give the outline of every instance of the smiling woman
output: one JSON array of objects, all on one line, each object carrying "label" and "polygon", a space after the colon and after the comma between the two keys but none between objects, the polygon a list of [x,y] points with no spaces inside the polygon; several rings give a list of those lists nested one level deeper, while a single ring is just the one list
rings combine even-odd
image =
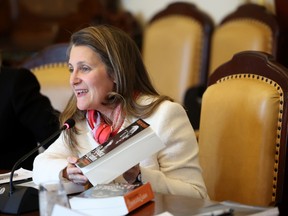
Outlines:
[{"label": "smiling woman", "polygon": [[[68,131],[62,133],[58,139],[43,153],[34,160],[33,178],[36,183],[49,180],[64,178],[78,184],[89,184],[88,179],[75,164],[79,158],[120,132],[133,122],[140,118],[147,122],[165,145],[163,149],[143,160],[113,180],[115,182],[124,182],[133,183],[138,181],[141,173],[141,182],[150,182],[154,191],[169,194],[183,195],[200,198],[208,198],[198,159],[198,147],[195,134],[183,107],[167,96],[159,94],[152,85],[149,75],[142,60],[141,54],[136,44],[129,35],[117,28],[105,25],[86,27],[76,32],[72,36],[68,50],[69,58],[68,63],[71,74],[70,83],[74,93],[67,106],[61,114],[61,121],[72,118],[76,121],[75,127]],[[106,127],[105,137],[100,137]],[[154,143],[147,141],[147,148]],[[135,155],[141,155],[141,152],[135,152]],[[115,173],[117,168],[115,163]]]}]

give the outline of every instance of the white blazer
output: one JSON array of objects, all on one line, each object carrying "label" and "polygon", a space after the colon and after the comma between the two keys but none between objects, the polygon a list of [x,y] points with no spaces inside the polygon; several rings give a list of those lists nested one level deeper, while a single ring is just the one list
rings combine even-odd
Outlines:
[{"label": "white blazer", "polygon": [[[149,181],[154,191],[167,194],[184,195],[199,198],[208,198],[206,188],[202,176],[202,171],[198,159],[198,145],[194,131],[190,123],[185,110],[180,104],[174,102],[164,101],[149,118],[144,119],[162,140],[166,147],[157,153],[140,162],[140,166],[143,182]],[[62,170],[67,166],[67,157],[73,155],[64,141],[62,133],[59,138],[44,152],[38,155],[34,160],[33,177],[33,181],[37,184],[44,181],[62,178]],[[77,138],[80,153],[76,156],[80,157],[99,145],[93,138],[91,130],[85,120],[80,122],[76,122],[76,127],[81,130]],[[136,120],[136,117],[126,117],[120,131]],[[124,181],[124,177],[120,176],[113,181],[118,182]],[[142,102],[147,101],[147,97],[142,97]],[[146,147],[149,148],[149,142]]]}]

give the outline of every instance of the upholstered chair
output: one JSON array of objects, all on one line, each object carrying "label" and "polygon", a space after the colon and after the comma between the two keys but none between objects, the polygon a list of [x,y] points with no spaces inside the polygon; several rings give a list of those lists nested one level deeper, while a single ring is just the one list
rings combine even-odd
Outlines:
[{"label": "upholstered chair", "polygon": [[183,104],[184,100],[184,94],[187,88],[191,86],[206,82],[209,59],[210,41],[210,37],[214,26],[210,17],[204,12],[200,10],[194,5],[190,3],[176,2],[169,5],[153,17],[145,27],[143,41],[143,58],[147,68],[157,89],[160,93],[168,95],[178,102]]},{"label": "upholstered chair", "polygon": [[40,83],[41,89],[41,93],[47,96],[50,100],[54,108],[62,112],[72,94],[72,90],[69,83],[69,79],[70,75],[68,70],[66,52],[68,45],[67,43],[60,43],[58,44],[54,44],[47,47],[32,56],[24,62],[21,66],[30,69],[36,76]]},{"label": "upholstered chair", "polygon": [[[267,9],[264,6],[252,3],[245,3],[239,6],[236,10],[227,15],[220,23],[214,27],[211,39],[211,47],[208,77],[213,73],[218,66],[231,59],[233,55],[239,52],[247,50],[254,50],[268,53],[274,56],[278,60],[279,50],[280,27],[275,15]],[[189,117],[195,129],[199,128],[200,115],[202,96],[203,93],[206,88],[207,82],[205,84],[196,88],[192,87],[187,90],[185,94],[185,107],[187,107]]]},{"label": "upholstered chair", "polygon": [[218,66],[232,58],[233,55],[241,51],[250,50],[262,51],[271,54],[277,59],[278,57],[278,49],[280,33],[280,27],[275,15],[266,8],[264,6],[252,3],[246,3],[236,8],[238,9],[224,17],[220,24],[215,27],[212,37],[211,46],[210,64],[209,75],[213,73]]},{"label": "upholstered chair", "polygon": [[258,51],[244,51],[234,55],[232,59],[218,67],[210,77],[208,83],[208,89],[203,93],[199,135],[199,151],[200,161],[203,171],[203,175],[209,195],[212,200],[221,201],[229,200],[245,204],[262,206],[287,205],[287,187],[288,181],[287,177],[288,167],[287,153],[288,109],[288,69],[278,63],[272,55]]}]

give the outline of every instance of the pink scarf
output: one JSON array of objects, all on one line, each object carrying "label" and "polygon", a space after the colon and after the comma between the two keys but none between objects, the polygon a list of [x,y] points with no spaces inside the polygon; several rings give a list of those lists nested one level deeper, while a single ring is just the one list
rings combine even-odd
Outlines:
[{"label": "pink scarf", "polygon": [[118,132],[122,125],[124,121],[124,117],[121,114],[121,107],[122,106],[118,105],[113,112],[112,117],[112,125],[109,125],[105,120],[101,114],[101,113],[95,110],[88,110],[87,113],[86,117],[89,125],[91,127],[94,139],[100,144],[102,144],[108,140],[111,136],[113,136],[118,133]]}]

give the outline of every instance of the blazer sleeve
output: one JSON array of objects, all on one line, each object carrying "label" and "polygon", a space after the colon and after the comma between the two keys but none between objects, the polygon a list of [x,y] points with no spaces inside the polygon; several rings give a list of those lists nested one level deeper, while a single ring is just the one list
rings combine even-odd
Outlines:
[{"label": "blazer sleeve", "polygon": [[208,198],[206,187],[202,175],[202,170],[199,163],[198,154],[198,145],[195,134],[185,110],[180,104],[167,101],[161,104],[157,110],[147,121],[155,131],[164,143],[166,147],[155,155],[141,163],[142,180],[150,182],[154,190],[161,193],[165,193],[189,196],[200,198]]}]

